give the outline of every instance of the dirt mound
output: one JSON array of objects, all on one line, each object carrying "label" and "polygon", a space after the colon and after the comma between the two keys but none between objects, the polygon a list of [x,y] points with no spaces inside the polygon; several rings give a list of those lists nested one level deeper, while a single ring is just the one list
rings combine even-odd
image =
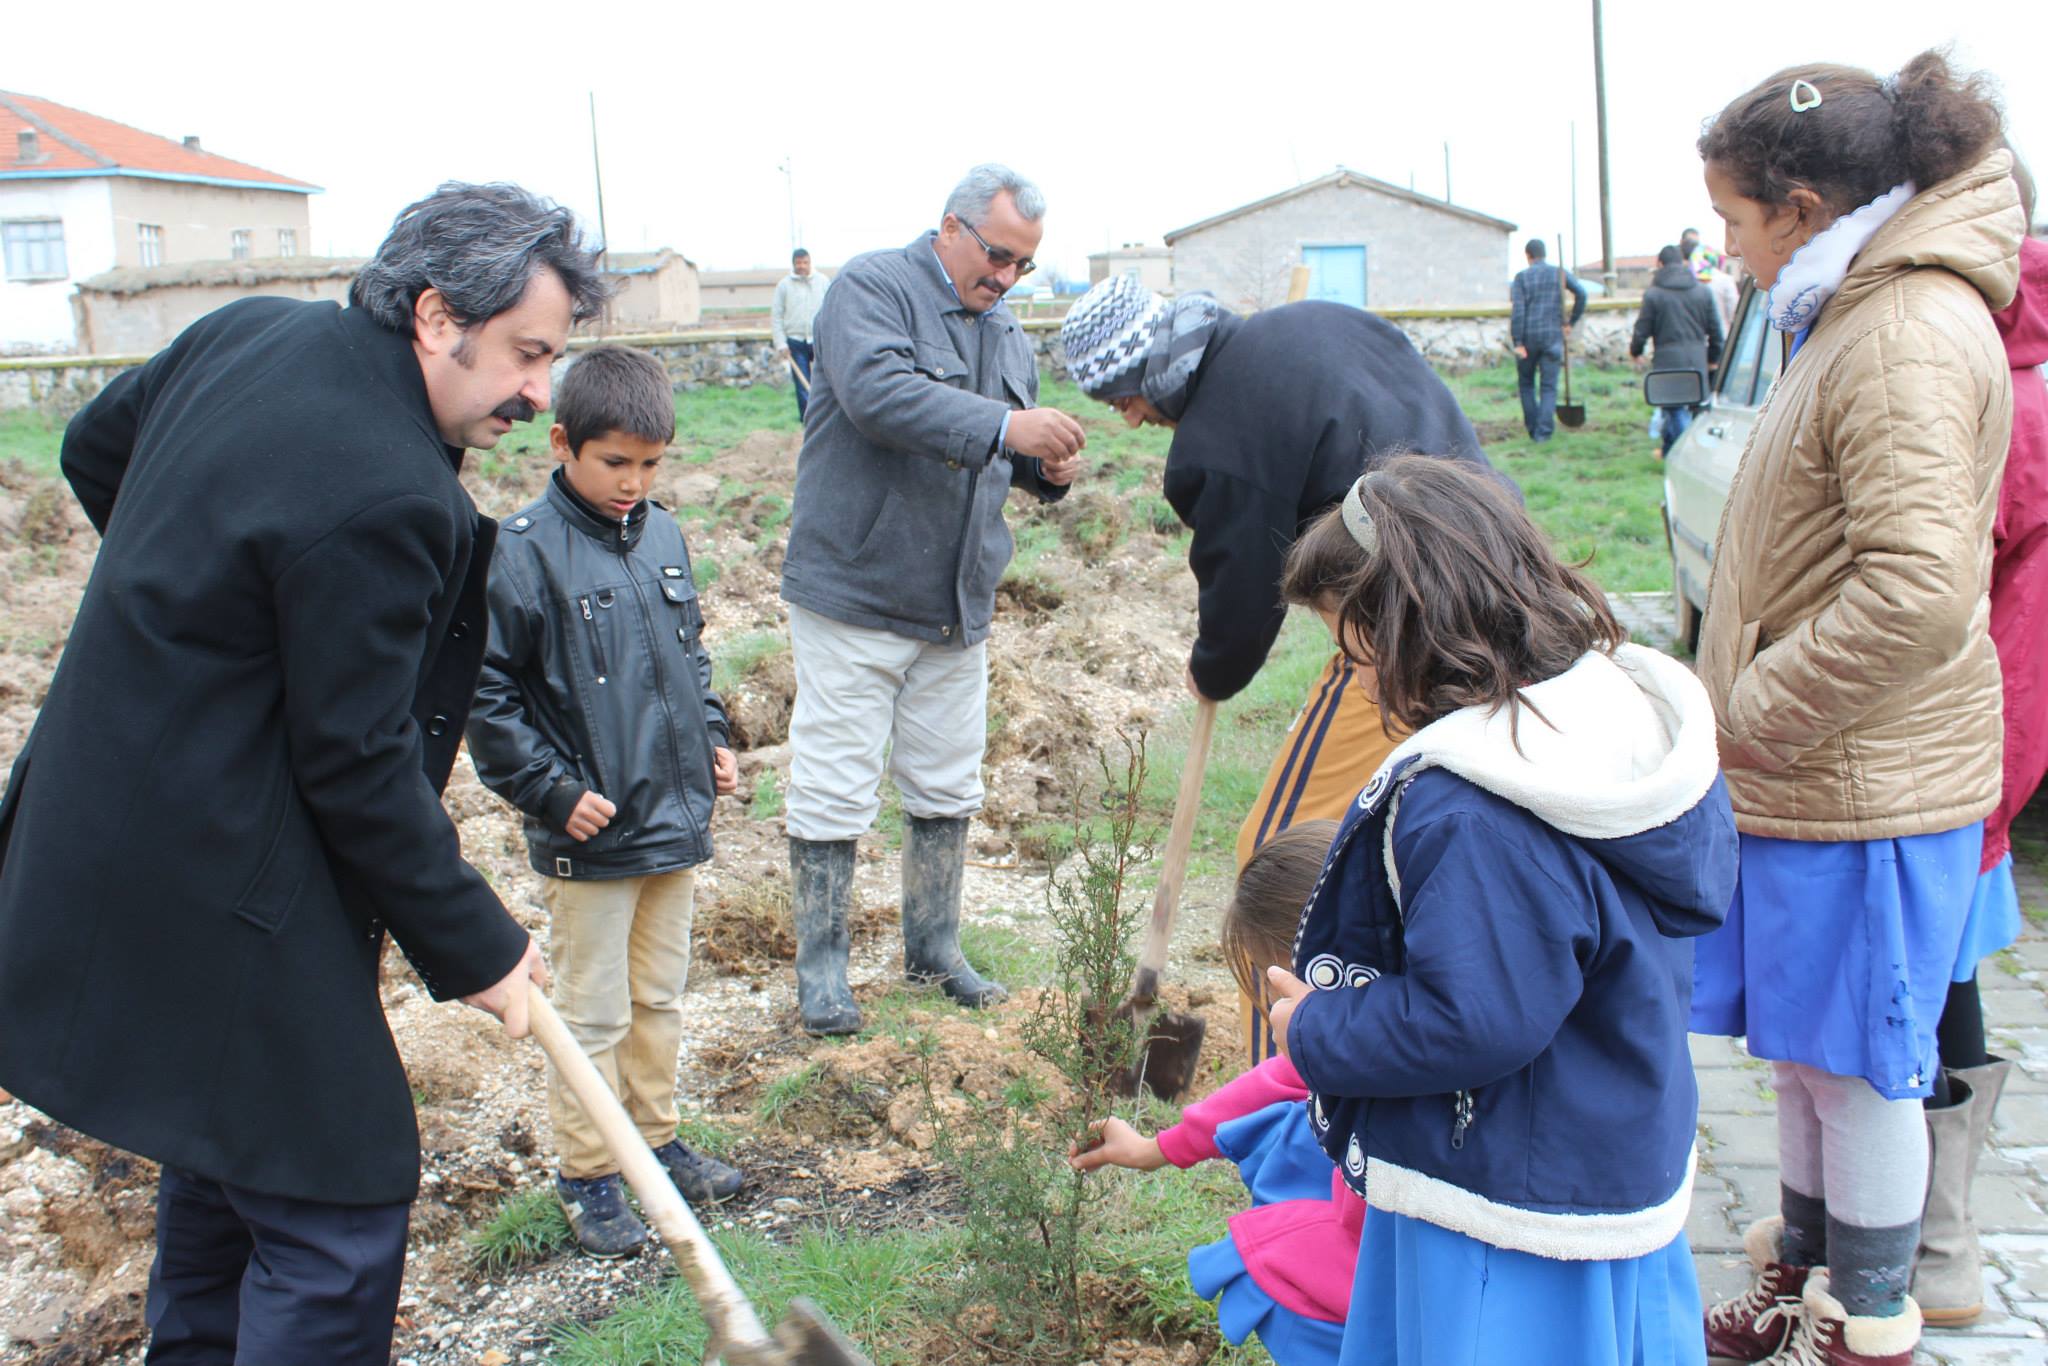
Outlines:
[{"label": "dirt mound", "polygon": [[735,750],[744,751],[779,745],[786,742],[796,690],[793,656],[787,649],[773,649],[761,655],[750,664],[736,685],[728,689],[722,698],[727,711],[731,739]]},{"label": "dirt mound", "polygon": [[[721,889],[713,898],[697,907],[693,928],[692,961],[726,974],[755,977],[774,972],[787,971],[796,953],[790,882],[786,869],[771,866],[729,890]],[[849,914],[849,937],[856,944],[868,942],[889,932],[899,921],[898,905],[861,902]]]}]

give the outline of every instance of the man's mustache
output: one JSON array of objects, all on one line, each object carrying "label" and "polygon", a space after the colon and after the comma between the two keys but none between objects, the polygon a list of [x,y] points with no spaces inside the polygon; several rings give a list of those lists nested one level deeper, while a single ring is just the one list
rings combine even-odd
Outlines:
[{"label": "man's mustache", "polygon": [[513,423],[522,423],[531,421],[539,411],[530,402],[521,397],[516,396],[493,409],[492,416]]}]

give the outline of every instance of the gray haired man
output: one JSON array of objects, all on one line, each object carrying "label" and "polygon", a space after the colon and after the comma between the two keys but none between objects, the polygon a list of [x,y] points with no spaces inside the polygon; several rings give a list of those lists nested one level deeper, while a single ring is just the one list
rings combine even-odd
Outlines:
[{"label": "gray haired man", "polygon": [[902,903],[906,975],[974,1008],[1002,1000],[1004,988],[979,976],[960,952],[958,933],[967,823],[982,805],[987,675],[985,651],[996,587],[1014,547],[1002,511],[1012,486],[1049,501],[1062,497],[1078,469],[1084,431],[1068,414],[1040,407],[1034,349],[1001,300],[1031,269],[1044,227],[1040,190],[1005,167],[985,164],[971,170],[947,200],[940,225],[902,248],[859,255],[841,270],[817,318],[811,408],[798,465],[781,596],[789,603],[797,683],[787,813],[798,941],[797,980],[803,1027],[813,1035],[854,1033],[861,1019],[847,983],[848,928],[856,840],[876,818],[885,753],[906,814]]}]

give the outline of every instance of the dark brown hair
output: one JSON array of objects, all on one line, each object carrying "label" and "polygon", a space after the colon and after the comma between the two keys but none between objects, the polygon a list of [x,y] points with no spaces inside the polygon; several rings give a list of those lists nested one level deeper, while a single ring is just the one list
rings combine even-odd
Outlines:
[{"label": "dark brown hair", "polygon": [[1324,819],[1300,822],[1275,835],[1257,849],[1240,872],[1232,898],[1224,912],[1221,941],[1224,957],[1244,994],[1258,1002],[1266,998],[1265,968],[1272,965],[1291,967],[1294,940],[1302,912],[1312,892],[1338,828],[1338,821]]},{"label": "dark brown hair", "polygon": [[[1857,67],[1815,63],[1781,70],[1730,103],[1704,130],[1696,146],[1703,159],[1722,168],[1743,196],[1772,206],[1786,203],[1794,189],[1805,188],[1818,195],[1836,217],[1851,212],[1909,179],[1922,191],[1964,171],[2000,142],[2004,120],[1991,82],[1984,74],[1956,75],[1939,49],[1914,57],[1893,78],[1883,79]],[[1821,98],[1817,106],[1800,110],[1791,105],[1794,83],[1808,82]]]},{"label": "dark brown hair", "polygon": [[1369,556],[1346,527],[1340,508],[1326,513],[1296,542],[1283,573],[1281,594],[1291,603],[1331,608],[1339,618],[1341,644],[1355,634],[1371,651],[1383,729],[1412,732],[1463,707],[1509,708],[1513,720],[1522,688],[1561,674],[1589,650],[1610,651],[1627,639],[1600,589],[1576,569],[1562,563],[1496,474],[1482,467],[1443,458],[1408,455],[1389,460],[1362,481],[1362,500],[1377,532],[1377,551]]},{"label": "dark brown hair", "polygon": [[674,390],[662,364],[651,356],[619,345],[592,347],[571,365],[556,391],[554,417],[565,429],[565,438],[571,452],[578,455],[586,442],[611,432],[665,444],[673,440],[675,428]]}]

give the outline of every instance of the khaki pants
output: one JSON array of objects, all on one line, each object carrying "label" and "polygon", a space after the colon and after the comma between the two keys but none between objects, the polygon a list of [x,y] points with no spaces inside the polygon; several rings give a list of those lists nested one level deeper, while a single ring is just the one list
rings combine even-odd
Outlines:
[{"label": "khaki pants", "polygon": [[[658,1147],[676,1138],[675,1080],[681,1033],[681,999],[689,966],[694,897],[694,869],[653,876],[595,881],[543,878],[543,900],[551,916],[550,955],[552,1002],[568,1028],[616,1094],[650,1146]],[[583,1180],[618,1172],[618,1164],[556,1070],[549,1067],[549,1104],[562,1175]]]},{"label": "khaki pants", "polygon": [[[1240,872],[1260,845],[1295,824],[1316,819],[1343,819],[1353,800],[1398,743],[1383,732],[1380,713],[1372,697],[1356,683],[1356,671],[1339,651],[1335,653],[1315,682],[1273,761],[1259,797],[1241,828],[1236,850]],[[1264,1014],[1271,1001],[1254,1001],[1240,993],[1241,1020],[1252,1065],[1271,1057],[1276,1050]]]}]

